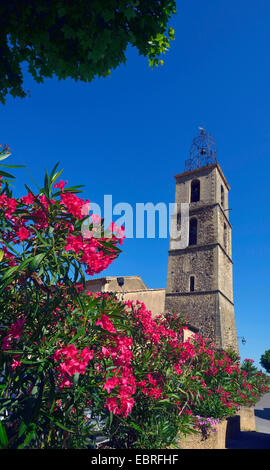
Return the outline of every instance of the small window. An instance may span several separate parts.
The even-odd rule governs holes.
[[[196,277],[192,276],[190,278],[190,292],[194,292],[195,288],[195,278]]]
[[[224,188],[221,184],[221,206],[224,207]]]
[[[197,220],[196,218],[192,218],[191,220],[190,218],[189,229],[189,245],[196,245],[197,243]]]
[[[198,180],[193,180],[191,184],[191,202],[195,202],[200,201],[200,181]]]

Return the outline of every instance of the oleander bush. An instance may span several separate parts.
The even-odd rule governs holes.
[[[234,353],[217,350],[212,342],[197,335],[184,342],[185,319],[170,313],[154,319],[142,302],[122,302],[114,295],[87,292],[84,275],[93,275],[107,268],[119,255],[125,231],[113,224],[105,230],[102,219],[94,215],[89,216],[90,202],[77,196],[81,187],[67,187],[67,182],[58,179],[62,172],[56,166],[49,175],[46,170],[43,187],[36,193],[26,185],[26,194],[19,198],[13,197],[10,182],[15,177],[6,171],[12,166],[2,165],[0,196],[0,442],[1,448],[97,448],[97,437],[107,437],[110,446],[118,448],[162,448],[175,444],[179,433],[186,434],[204,428],[212,428],[218,420],[234,413],[241,406],[256,401],[267,389],[264,374],[248,374],[240,368],[239,358]],[[87,220],[87,228],[82,232],[82,224]]]

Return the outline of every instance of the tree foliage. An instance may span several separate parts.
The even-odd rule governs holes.
[[[28,70],[37,82],[43,82],[44,78],[55,76],[61,80],[69,77],[81,81],[90,82],[96,77],[105,77],[120,64],[126,62],[126,49],[129,44],[137,49],[141,55],[148,57],[151,67],[164,62],[159,57],[169,48],[169,41],[174,39],[174,30],[168,26],[169,19],[176,13],[176,0],[77,0],[76,2],[68,0],[2,0],[0,8],[0,100],[5,103],[5,98],[8,93],[15,97],[25,97],[26,93],[23,87],[22,63],[27,62]]]
[[[267,373],[270,373],[270,349],[268,350],[266,350],[264,354],[261,357],[260,362],[261,366],[265,369]]]
[[[247,377],[251,377],[260,371],[254,365],[254,360],[250,359],[245,359],[243,362],[241,367],[242,371],[245,371],[247,375]]]

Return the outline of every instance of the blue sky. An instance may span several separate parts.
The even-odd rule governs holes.
[[[43,84],[36,84],[26,73],[25,88],[31,90],[31,97],[23,100],[8,98],[7,104],[0,106],[1,131],[0,142],[9,144],[13,149],[9,164],[26,164],[33,177],[42,182],[44,167],[51,169],[58,160],[64,171],[63,176],[71,185],[85,184],[83,196],[102,205],[104,194],[112,194],[113,204],[125,201],[134,207],[137,202],[174,202],[175,184],[174,175],[183,171],[192,140],[202,122],[210,133],[215,136],[218,148],[218,160],[231,186],[230,198],[234,269],[234,297],[238,335],[247,338],[246,346],[240,345],[241,358],[253,358],[258,366],[261,353],[270,348],[269,281],[269,216],[270,94],[270,69],[269,56],[270,34],[269,24],[270,6],[269,0],[228,0],[202,1],[196,0],[177,1],[178,12],[171,22],[177,36],[165,58],[164,66],[154,70],[150,69],[146,60],[130,48],[127,53],[127,64],[118,68],[107,79],[97,79],[90,84],[49,79]],[[166,287],[166,281],[169,240],[157,239],[127,239],[123,245],[123,253],[103,275],[129,275],[140,274],[149,288]],[[23,189],[23,183],[30,180],[23,171],[18,171],[18,195]]]

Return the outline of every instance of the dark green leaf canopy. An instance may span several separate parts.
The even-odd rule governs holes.
[[[265,369],[267,373],[270,373],[270,349],[268,351],[267,349],[261,357],[260,360],[260,365]]]
[[[126,62],[126,49],[129,44],[137,48],[141,55],[148,57],[150,65],[153,66],[164,63],[159,57],[168,49],[170,40],[174,39],[174,30],[168,26],[169,19],[176,13],[176,0],[170,0],[25,0],[3,0],[0,5],[0,99],[4,104],[6,95],[10,93],[13,97],[25,97],[26,93],[23,87],[23,75],[21,66],[23,62],[27,63],[29,71],[37,82],[42,82],[44,78],[55,76],[59,79],[71,78],[87,82],[91,82],[96,77],[105,77],[120,64]]]

